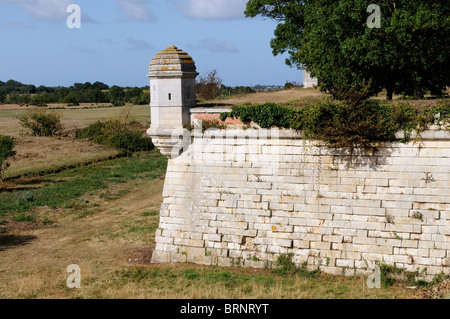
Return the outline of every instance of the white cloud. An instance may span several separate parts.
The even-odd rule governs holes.
[[[29,15],[34,18],[41,20],[52,22],[56,22],[65,21],[68,15],[66,11],[68,6],[73,3],[73,0],[0,0],[0,3],[6,3],[16,5],[22,8]]]
[[[178,8],[185,17],[196,19],[206,19],[210,20],[215,19],[235,19],[244,18],[244,13],[246,5],[247,0],[175,0]]]
[[[144,21],[155,22],[158,18],[145,6],[151,1],[147,0],[116,0],[119,4],[119,9],[128,19],[136,21]]]
[[[206,49],[211,52],[216,53],[235,53],[240,51],[231,43],[226,41],[221,41],[217,39],[213,38],[205,38],[200,40],[200,46]]]

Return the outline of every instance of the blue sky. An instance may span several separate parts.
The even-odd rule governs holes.
[[[110,85],[133,86],[148,86],[146,75],[151,59],[160,51],[172,44],[189,53],[193,58],[201,75],[215,68],[225,84],[231,86],[240,85],[273,84],[282,85],[288,81],[302,82],[301,71],[289,67],[284,63],[286,56],[273,57],[270,43],[275,26],[274,22],[260,18],[244,18],[245,0],[0,0],[0,81],[12,79],[28,84],[54,86],[69,86],[76,82],[91,82],[100,81]],[[73,3],[79,5],[82,11],[81,29],[68,29],[66,22],[70,14],[66,12],[67,6]]]

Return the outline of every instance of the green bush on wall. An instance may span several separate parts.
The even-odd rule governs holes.
[[[224,121],[228,117],[240,118],[242,122],[246,123],[251,122],[257,123],[260,127],[265,128],[269,128],[274,126],[279,127],[289,127],[291,122],[297,111],[293,108],[287,107],[281,107],[276,104],[272,103],[268,103],[260,105],[240,106],[233,106],[231,113],[222,113],[220,118]]]
[[[362,101],[356,104],[334,102],[330,100],[324,100],[318,103],[300,108],[296,108],[269,103],[260,105],[240,106],[234,106],[231,112],[221,114],[220,118],[223,122],[227,117],[240,118],[243,123],[253,122],[264,128],[277,127],[302,131],[307,137],[326,141],[330,147],[345,147],[370,146],[373,142],[393,141],[397,132],[404,129],[406,137],[402,142],[406,142],[412,130],[422,131],[429,125],[434,124],[449,123],[450,105],[446,104],[419,109],[407,104],[386,104],[379,101],[369,100]]]

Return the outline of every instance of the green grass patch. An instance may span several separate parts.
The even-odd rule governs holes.
[[[153,216],[157,216],[159,215],[159,211],[153,210],[152,211],[148,211],[141,213],[141,216],[146,217]]]
[[[269,275],[256,275],[248,273],[239,273],[237,272],[219,269],[192,269],[188,268],[182,269],[172,269],[168,268],[164,269],[155,269],[140,267],[136,267],[117,273],[122,280],[143,283],[147,283],[153,286],[158,286],[164,283],[174,283],[175,280],[181,280],[186,281],[186,284],[196,284],[217,285],[232,289],[254,283],[267,287],[275,285],[277,281],[276,278]]]
[[[154,233],[158,227],[158,224],[154,223],[150,223],[145,221],[135,221],[132,226],[128,226],[128,232],[130,233],[149,234],[154,234]]]
[[[12,218],[13,221],[20,222],[27,222],[31,223],[36,221],[36,218],[34,216],[23,214],[25,213],[21,213],[21,214]]]
[[[276,274],[280,276],[290,276],[297,275],[302,277],[311,278],[316,276],[321,272],[317,269],[313,270],[307,270],[306,264],[302,264],[298,266],[292,261],[293,255],[292,253],[290,254],[283,254],[278,257],[273,270],[272,271]]]
[[[103,189],[109,184],[122,183],[140,178],[151,179],[155,179],[165,173],[167,165],[167,158],[163,156],[157,151],[153,151],[148,153],[142,153],[132,157],[115,159],[87,166],[67,170],[56,174],[51,174],[44,177],[48,180],[60,181],[57,183],[50,183],[40,188],[26,191],[19,191],[12,193],[4,193],[0,194],[0,217],[13,214],[18,214],[30,211],[37,207],[49,206],[51,208],[71,208],[77,205],[87,204],[73,202],[85,194]]]

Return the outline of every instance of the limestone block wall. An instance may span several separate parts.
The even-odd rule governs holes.
[[[318,85],[318,81],[317,78],[312,78],[309,72],[303,70],[303,87],[306,88],[313,88],[313,87]]]
[[[377,148],[365,150],[332,150],[314,141],[305,140],[297,132],[285,130],[215,130],[195,134],[192,143],[181,156],[169,161],[161,209],[160,226],[156,233],[156,245],[152,262],[187,262],[216,265],[239,265],[251,267],[272,267],[280,254],[292,253],[294,262],[335,274],[364,272],[375,262],[398,266],[408,271],[425,270],[429,276],[442,272],[450,273],[450,133],[443,131],[426,131],[419,142],[380,144]]]

